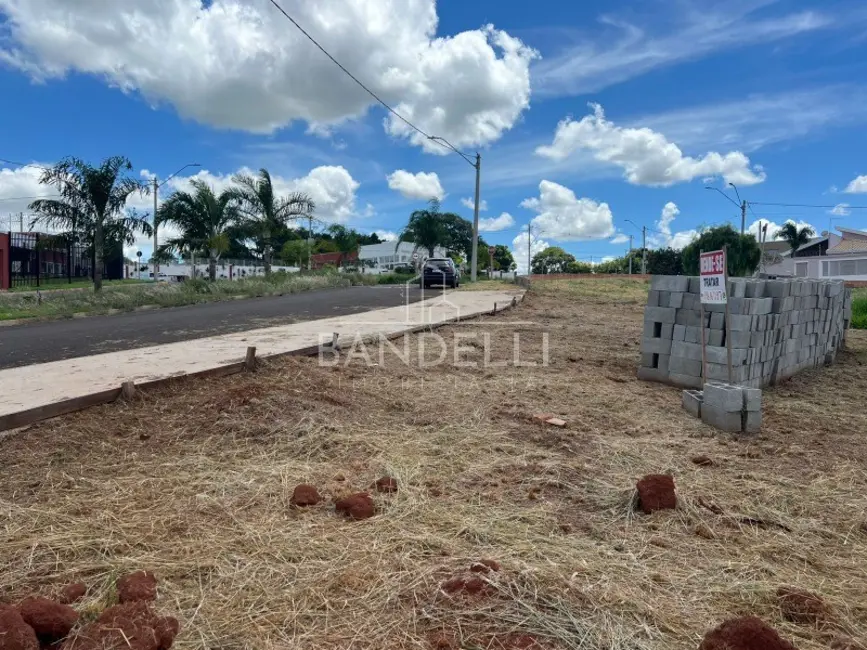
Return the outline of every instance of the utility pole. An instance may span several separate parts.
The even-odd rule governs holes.
[[[743,199],[741,206],[741,235],[743,236],[745,233],[745,227],[746,213],[748,205],[747,201]]]
[[[629,257],[629,275],[633,275],[633,254],[632,256],[633,248],[633,235],[629,235],[630,242],[628,259]]]
[[[479,224],[480,188],[481,155],[477,152],[474,166],[476,171],[475,188],[474,216],[473,227],[472,259],[471,268],[471,281],[476,283],[477,279],[478,255]]]
[[[642,253],[642,273],[644,276],[647,272],[647,258],[646,235],[647,227],[642,225],[642,236],[643,240]]]
[[[312,244],[313,240],[312,233],[312,215],[308,215],[308,236],[307,240],[308,246],[308,271],[312,271]]]
[[[24,216],[23,212],[19,212],[19,232],[22,233],[24,232]]]
[[[159,264],[157,260],[158,242],[158,222],[157,218],[158,202],[158,195],[159,187],[157,177],[155,173],[153,180],[153,244],[152,265],[154,282],[158,282]]]
[[[528,266],[527,273],[528,287],[530,280],[531,274],[532,254],[531,256],[532,244],[531,242],[532,238],[532,225],[528,223]]]

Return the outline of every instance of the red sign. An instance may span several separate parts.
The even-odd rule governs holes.
[[[726,278],[726,254],[724,250],[700,253],[700,288],[701,302],[707,304],[723,304],[727,303]]]

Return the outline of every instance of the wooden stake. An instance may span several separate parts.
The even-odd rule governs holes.
[[[701,298],[701,284],[700,285],[699,293],[701,320],[700,324],[701,330],[702,364],[702,384],[707,383],[707,361],[706,346],[705,317],[704,304]],[[700,254],[700,261],[703,251],[701,249]],[[701,274],[699,277],[701,283]]]
[[[247,349],[245,361],[245,369],[249,372],[255,371],[256,367],[256,346],[249,346]]]
[[[724,284],[726,293],[725,314],[725,329],[727,353],[727,360],[728,380],[729,384],[733,384],[732,355],[732,349],[730,331],[730,312],[729,303],[730,297],[728,294],[728,281],[729,277],[727,268],[728,254],[728,245],[723,246],[725,267]]]

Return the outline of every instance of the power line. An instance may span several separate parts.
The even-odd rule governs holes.
[[[415,131],[429,140],[437,143],[457,153],[469,161],[466,155],[461,152],[445,139],[437,136],[432,136],[411,122],[400,114],[370,89],[337,60],[321,45],[291,16],[290,16],[276,0],[270,0],[271,4],[279,11],[309,40],[339,68],[359,86],[363,89],[389,112]]]
[[[24,196],[22,197],[8,197],[0,198],[0,201],[6,202],[11,201],[25,200],[46,199],[51,199],[56,197],[50,196]]]
[[[822,205],[800,204],[777,203],[767,202],[755,202],[751,201],[747,203],[752,205],[763,206],[788,207],[810,208],[823,209],[832,209],[838,207],[839,204],[835,205]],[[858,206],[846,205],[845,209],[867,209],[867,206]]]
[[[24,163],[0,158],[0,163],[3,163],[11,165],[15,165],[21,167],[32,167],[40,169],[47,171],[50,171],[50,168],[30,163]]]

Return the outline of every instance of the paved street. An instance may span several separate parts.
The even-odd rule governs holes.
[[[409,287],[409,297],[404,285],[370,287],[356,287],[304,293],[286,296],[248,299],[130,313],[0,327],[0,368],[8,368],[200,338],[254,329],[345,315],[396,306],[422,299],[421,291],[416,287]],[[436,294],[436,289],[425,292],[428,299]]]

